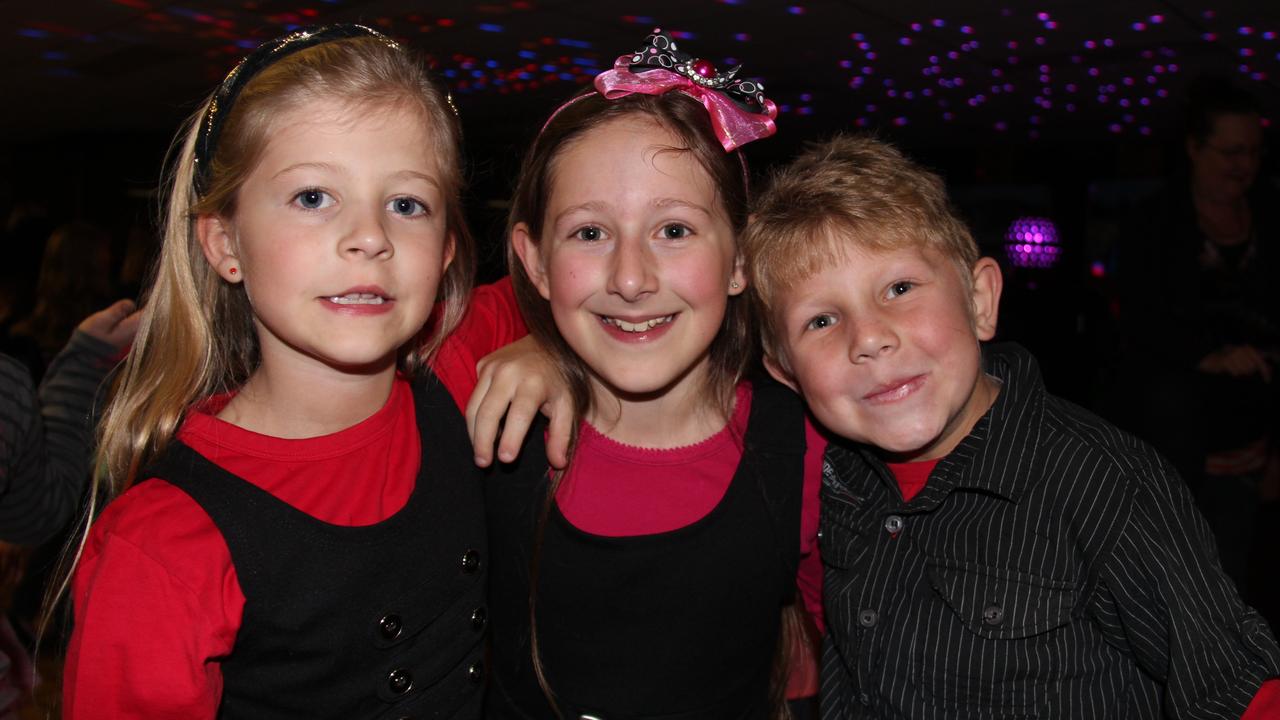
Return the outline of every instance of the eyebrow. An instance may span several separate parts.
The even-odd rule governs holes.
[[[275,174],[273,180],[289,173],[301,170],[315,170],[334,173],[344,174],[345,170],[341,166],[323,162],[303,162],[288,166]],[[437,188],[441,188],[441,183],[435,176],[410,169],[403,169],[390,174],[392,179],[421,179]]]
[[[709,218],[714,217],[711,211],[701,205],[678,198],[670,197],[653,199],[651,206],[661,209],[672,207],[678,207],[687,208],[701,213]],[[552,218],[552,226],[561,221],[564,217],[573,213],[582,211],[591,212],[599,212],[609,207],[609,203],[602,201],[593,201],[566,208]]]

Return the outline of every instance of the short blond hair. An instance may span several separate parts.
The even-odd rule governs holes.
[[[887,143],[868,137],[841,135],[809,147],[791,163],[775,173],[756,201],[755,213],[742,241],[752,295],[759,306],[765,354],[785,363],[776,332],[776,316],[781,295],[825,267],[844,258],[849,247],[883,250],[922,246],[955,262],[967,287],[970,281],[968,270],[979,260],[980,252],[966,224],[955,213],[940,177],[920,166]]]

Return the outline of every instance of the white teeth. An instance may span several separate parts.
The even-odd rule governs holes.
[[[359,304],[374,305],[378,305],[383,304],[384,300],[382,297],[371,293],[351,293],[344,296],[333,296],[329,298],[330,302],[342,305],[355,305]]]
[[[603,317],[604,321],[614,325],[623,331],[629,333],[634,333],[646,331],[658,325],[667,323],[673,320],[674,314],[658,318],[654,318],[637,323],[633,323],[620,319],[608,317]]]

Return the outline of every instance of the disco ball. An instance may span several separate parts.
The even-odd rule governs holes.
[[[1051,220],[1041,217],[1021,217],[1012,222],[1005,236],[1005,251],[1010,262],[1014,267],[1027,268],[1050,268],[1058,262],[1062,251],[1056,226]]]

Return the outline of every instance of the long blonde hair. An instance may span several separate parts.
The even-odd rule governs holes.
[[[208,396],[235,389],[245,382],[259,363],[259,346],[244,285],[224,282],[204,258],[195,227],[199,215],[233,216],[239,189],[258,161],[275,126],[274,117],[315,99],[337,100],[357,109],[406,109],[416,112],[431,131],[445,195],[446,231],[455,239],[454,259],[441,279],[436,302],[444,303],[434,322],[402,349],[402,366],[410,372],[422,366],[464,314],[475,265],[475,252],[462,210],[461,130],[449,97],[427,75],[422,62],[398,46],[373,36],[326,42],[283,57],[247,82],[231,107],[220,108],[223,126],[204,178],[203,193],[196,192],[194,156],[200,125],[213,96],[186,122],[171,150],[162,218],[162,244],[137,333],[99,427],[95,470],[83,526],[50,599],[62,596],[97,509],[138,480],[139,473],[169,445],[189,408]],[[54,603],[49,601],[43,618],[47,624]]]

